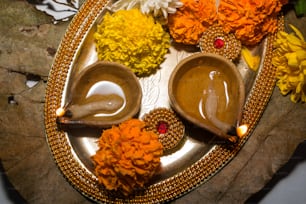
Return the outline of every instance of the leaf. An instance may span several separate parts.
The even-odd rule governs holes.
[[[306,14],[306,1],[304,0],[297,0],[294,6],[295,10],[297,16],[302,16]]]

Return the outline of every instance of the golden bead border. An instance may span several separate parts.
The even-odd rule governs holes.
[[[238,144],[231,148],[225,145],[216,145],[212,151],[204,157],[183,171],[174,176],[156,184],[149,186],[145,191],[138,194],[131,198],[124,199],[113,197],[99,187],[97,178],[85,169],[74,155],[73,150],[70,145],[69,140],[66,133],[57,129],[55,110],[61,105],[61,100],[68,72],[74,57],[83,39],[87,32],[108,2],[107,0],[87,0],[80,9],[76,16],[72,20],[63,38],[56,55],[49,76],[46,91],[46,101],[44,111],[46,135],[50,150],[58,167],[69,183],[83,195],[97,202],[104,203],[161,203],[175,199],[190,191],[199,185],[207,181],[228,163],[239,151],[251,134],[261,116],[274,88],[276,68],[272,66],[271,62],[272,58],[272,44],[274,36],[267,36],[267,51],[263,67],[260,71],[246,103],[244,107],[242,122],[251,125],[248,133]],[[280,22],[279,28],[283,30],[283,18]]]

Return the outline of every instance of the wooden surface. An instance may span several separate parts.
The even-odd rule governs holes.
[[[54,25],[50,17],[34,9],[32,5],[23,0],[0,0],[0,132],[0,159],[7,176],[13,185],[28,203],[91,203],[67,182],[55,164],[46,141],[43,122],[44,118],[43,114],[44,96],[48,74],[57,48],[69,22],[64,22]],[[299,143],[306,139],[306,105],[301,103],[295,104],[290,101],[289,97],[283,97],[276,87],[270,101],[257,127],[250,138],[235,158],[215,176],[206,183],[180,198],[171,202],[176,204],[183,203],[242,203],[259,190],[271,179],[274,173],[288,161]],[[296,20],[293,12],[289,12],[286,16],[286,23],[290,22],[302,30],[306,37],[306,18]],[[38,83],[31,88],[26,85],[26,80],[33,80]]]

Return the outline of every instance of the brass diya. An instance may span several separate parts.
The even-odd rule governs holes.
[[[226,139],[232,142],[237,142],[238,140],[236,129],[240,124],[242,109],[245,99],[245,89],[242,77],[235,65],[224,57],[216,54],[212,54],[196,53],[182,60],[175,68],[170,77],[168,87],[170,102],[174,109],[183,117],[188,121],[196,125],[213,133],[218,136]]]
[[[136,115],[139,111],[142,95],[141,88],[138,79],[130,69],[118,63],[110,62],[103,62],[99,61],[87,67],[77,74],[68,91],[67,103],[61,108],[57,109],[57,122],[62,125],[81,125],[101,127],[108,127],[115,124],[118,124]]]

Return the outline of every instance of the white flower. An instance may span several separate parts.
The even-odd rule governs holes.
[[[116,11],[125,9],[128,10],[134,8],[139,8],[142,13],[147,14],[151,14],[151,13],[155,16],[159,16],[161,13],[166,20],[168,16],[168,13],[175,13],[177,8],[178,8],[184,5],[183,4],[180,0],[120,0],[116,2],[116,3],[112,5],[110,9],[115,12]]]

